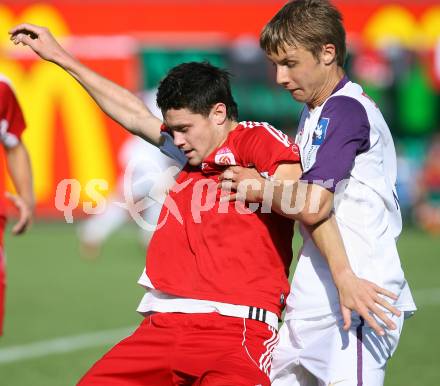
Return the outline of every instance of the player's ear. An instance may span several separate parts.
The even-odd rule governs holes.
[[[217,125],[221,125],[224,124],[227,118],[227,109],[225,104],[223,103],[216,103],[212,108],[210,114],[210,116]]]
[[[322,48],[321,54],[321,58],[322,62],[326,65],[329,65],[333,63],[336,59],[336,48],[334,44],[325,44]]]

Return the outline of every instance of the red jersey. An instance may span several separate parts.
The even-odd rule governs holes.
[[[249,212],[244,214],[244,205],[236,207],[236,202],[219,203],[220,191],[217,184],[219,175],[230,165],[253,166],[262,174],[273,175],[279,164],[299,162],[299,152],[297,147],[287,136],[266,123],[241,122],[228,136],[225,142],[205,159],[199,167],[193,167],[187,164],[179,175],[165,202],[159,220],[159,224],[168,216],[163,226],[155,232],[148,249],[146,260],[146,273],[155,289],[175,296],[221,302],[262,308],[280,315],[289,291],[288,274],[292,258],[293,222],[274,213]],[[178,208],[178,215],[173,215],[169,208]]]
[[[0,140],[4,147],[12,147],[18,144],[25,126],[24,117],[15,95],[9,83],[8,79],[0,75]],[[4,217],[6,213],[6,204],[4,195],[5,189],[5,169],[4,165],[0,165],[0,216]]]

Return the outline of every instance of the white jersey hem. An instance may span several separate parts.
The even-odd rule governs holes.
[[[138,282],[138,283],[146,288],[146,292],[138,306],[137,311],[144,316],[151,312],[168,312],[191,313],[207,313],[216,312],[222,315],[227,316],[250,319],[260,321],[269,325],[278,331],[278,317],[275,313],[255,307],[225,303],[207,300],[187,298],[180,297],[168,294],[153,288],[149,279],[144,270],[144,272]]]

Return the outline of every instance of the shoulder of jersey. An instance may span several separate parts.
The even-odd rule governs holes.
[[[4,84],[5,85],[11,88],[12,86],[10,79],[5,76],[2,74],[0,74],[0,85]]]
[[[297,146],[294,142],[290,137],[280,130],[276,129],[271,125],[266,122],[243,121],[239,123],[243,128],[237,132],[244,133],[251,133],[247,129],[261,129],[256,131],[256,135],[250,135],[250,137],[257,138],[266,138],[262,143],[266,146],[276,147],[278,145],[283,147],[277,149],[280,150],[286,148],[291,148],[293,153],[299,158],[299,150]]]
[[[277,129],[267,122],[245,121],[240,121],[239,124],[238,130],[235,130],[238,134],[255,136],[254,135],[260,136],[265,134],[264,133],[273,135],[278,136],[282,135],[284,137],[283,133]],[[250,132],[249,129],[254,129],[255,131]]]
[[[267,122],[263,122],[247,121],[242,121],[238,123],[244,128],[247,129],[259,128],[263,128],[267,129],[269,128],[274,129],[274,127]]]

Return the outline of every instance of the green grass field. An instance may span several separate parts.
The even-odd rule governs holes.
[[[144,252],[137,242],[137,234],[133,226],[128,226],[108,241],[104,248],[102,257],[94,261],[83,260],[79,256],[74,226],[61,223],[36,223],[28,234],[22,237],[6,237],[8,260],[8,275],[7,314],[4,337],[0,338],[0,386],[54,386],[73,385],[89,367],[131,327],[139,323],[140,319],[135,310],[143,291],[136,283],[144,265]],[[437,330],[440,320],[440,239],[431,237],[413,229],[405,229],[399,244],[402,262],[415,294],[419,307],[418,313],[406,323],[400,345],[395,356],[390,362],[385,385],[390,386],[440,386],[440,371],[437,367],[440,353],[440,334]]]

